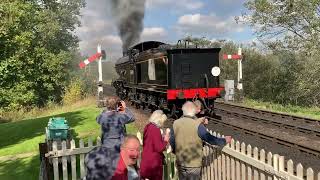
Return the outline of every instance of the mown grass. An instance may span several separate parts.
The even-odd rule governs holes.
[[[39,170],[40,164],[39,157],[38,155],[26,158],[24,158],[12,161],[8,161],[0,162],[0,179],[3,180],[32,180],[39,179]]]
[[[320,120],[320,108],[318,107],[303,107],[290,105],[286,105],[286,106],[278,104],[267,102],[258,101],[250,99],[245,99],[243,103],[243,105],[250,107],[259,109],[272,111],[282,113],[299,116],[304,117],[306,117]]]
[[[95,103],[95,99],[88,99],[69,106],[55,106],[52,110],[48,109],[37,113],[37,117],[35,118],[31,117],[18,121],[0,124],[0,130],[1,134],[0,139],[0,157],[11,155],[9,156],[32,152],[36,153],[37,155],[30,157],[17,159],[15,160],[0,161],[0,180],[13,179],[37,179],[39,172],[39,164],[40,164],[38,152],[38,143],[45,142],[45,128],[50,117],[65,117],[72,130],[72,137],[75,139],[86,139],[90,137],[95,138],[101,134],[100,126],[96,122],[95,118],[101,111],[101,109],[97,108]],[[128,133],[133,133],[134,135],[137,131],[133,124],[127,126]]]

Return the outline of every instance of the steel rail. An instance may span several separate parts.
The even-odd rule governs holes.
[[[306,134],[312,134],[316,136],[320,137],[320,121],[318,120],[301,117],[284,114],[272,112],[270,111],[261,110],[245,107],[232,104],[228,104],[219,102],[215,102],[215,110],[217,114],[231,115],[235,116],[239,116],[243,118],[250,119],[248,120],[260,121],[264,123],[275,125],[275,126],[284,128],[294,130],[305,133]]]
[[[224,121],[216,118],[208,117],[209,121],[208,129],[212,129],[210,127],[215,126],[211,123],[217,124],[234,129],[247,134],[250,134],[263,139],[267,139],[277,143],[284,146],[292,148],[296,148],[303,152],[314,155],[314,156],[319,157],[320,157],[320,147],[317,149],[313,147],[308,147],[300,143],[298,143],[291,139],[287,140],[285,140],[281,138],[273,136],[267,133],[262,131],[252,130],[252,126],[251,128],[246,125],[241,125],[243,126],[233,124],[229,121]]]

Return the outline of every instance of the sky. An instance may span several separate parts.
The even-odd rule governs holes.
[[[144,26],[140,41],[155,40],[167,43],[175,43],[179,40],[187,36],[198,37],[204,37],[210,40],[219,40],[223,39],[243,44],[249,44],[256,39],[251,28],[244,24],[237,24],[233,17],[241,15],[247,9],[243,6],[244,0],[146,0],[145,7],[145,13],[143,22]],[[121,47],[122,43],[117,30],[115,20],[111,14],[109,0],[86,0],[86,7],[81,10],[81,27],[77,28],[76,33],[80,40],[80,52],[84,55],[90,56],[95,53],[97,44],[101,44],[107,55],[107,59],[113,60],[122,56],[122,51]]]

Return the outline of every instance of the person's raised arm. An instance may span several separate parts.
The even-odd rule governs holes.
[[[231,140],[231,136],[227,136],[224,138],[218,138],[212,135],[208,132],[203,124],[200,124],[198,127],[198,134],[201,139],[206,142],[212,145],[216,145],[223,146],[230,142]]]
[[[121,120],[123,124],[127,124],[135,121],[134,115],[131,110],[126,107],[126,103],[124,101],[120,101],[121,105],[118,109],[119,110],[119,114],[120,120]]]
[[[155,131],[152,135],[153,143],[154,147],[153,147],[155,151],[160,153],[164,151],[165,150],[169,140],[169,132],[166,131],[166,133],[164,139],[162,137],[160,130],[159,131]]]

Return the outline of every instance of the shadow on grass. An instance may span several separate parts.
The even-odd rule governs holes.
[[[0,139],[0,148],[4,148],[8,146],[16,145],[24,141],[43,135],[45,135],[45,126],[46,128],[48,122],[51,117],[65,117],[68,122],[69,126],[72,128],[76,126],[86,119],[83,115],[83,111],[73,111],[75,112],[71,112],[59,114],[52,116],[43,117],[39,118],[26,120],[15,122],[10,123],[0,124],[0,130],[1,134]],[[77,135],[73,132],[73,137]]]
[[[28,158],[18,159],[17,160],[0,162],[0,179],[5,180],[12,180],[10,179],[19,180],[31,180],[38,179],[39,177],[39,165],[40,167],[39,154]]]

